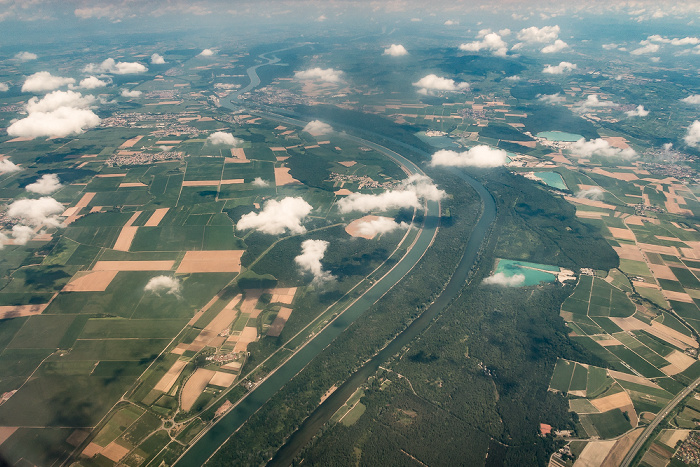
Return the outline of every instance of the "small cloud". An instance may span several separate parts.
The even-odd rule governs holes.
[[[470,167],[480,167],[484,168],[501,166],[507,162],[507,152],[501,149],[494,149],[485,145],[478,145],[466,151],[460,152],[444,149],[438,151],[432,155],[431,164],[433,166]]]
[[[253,180],[252,184],[257,187],[261,187],[262,188],[267,187],[271,185],[272,184],[268,181],[263,180],[261,177],[257,177]]]
[[[688,104],[696,105],[700,105],[700,94],[695,94],[686,97],[682,99],[680,99],[680,101]]]
[[[107,58],[100,64],[89,64],[83,68],[83,72],[90,73],[105,73],[122,75],[127,74],[138,74],[148,71],[147,67],[140,63],[136,62],[117,62],[111,58]]]
[[[411,18],[410,21],[413,22],[420,22],[423,20],[420,18]]]
[[[0,92],[5,92],[9,90],[9,86],[7,83],[1,82],[0,83]]]
[[[560,93],[555,93],[557,94],[545,95],[538,95],[537,97],[539,101],[544,103],[551,104],[557,104],[562,103],[566,101],[566,97],[561,95]]]
[[[233,147],[239,145],[241,141],[233,136],[233,134],[219,131],[213,133],[207,138],[206,143],[213,145],[224,145]]]
[[[29,52],[23,51],[18,53],[13,57],[17,60],[24,61],[28,61],[35,60],[38,58],[37,54]]]
[[[598,187],[591,187],[581,190],[576,193],[575,197],[582,199],[589,199],[597,201],[602,201],[605,193],[603,189]]]
[[[163,56],[162,56],[157,53],[153,53],[150,58],[150,63],[156,65],[164,64],[166,63]]]
[[[407,229],[411,226],[404,222],[398,223],[393,219],[386,217],[380,217],[360,223],[357,227],[357,233],[361,236],[370,238],[400,229]]]
[[[700,140],[700,121],[696,120],[690,125],[684,139],[685,143],[689,146],[694,147],[698,147]]]
[[[582,113],[588,112],[592,109],[597,108],[612,108],[620,106],[614,102],[608,101],[603,101],[599,99],[597,95],[592,94],[588,96],[587,95],[587,99],[578,103],[572,108],[575,112]]]
[[[510,277],[506,276],[504,272],[500,272],[488,277],[483,280],[483,284],[488,285],[495,285],[509,287],[515,287],[519,286],[523,284],[525,280],[525,275],[518,273],[511,276]]]
[[[5,159],[0,160],[0,174],[16,172],[22,170],[19,166],[15,164],[11,161],[9,159],[5,158]]]
[[[543,69],[543,73],[552,74],[560,74],[577,69],[577,65],[566,61],[562,61],[559,65],[554,66],[548,65]]]
[[[104,87],[108,85],[109,83],[94,76],[90,76],[80,81],[79,86],[84,89],[94,89]]]
[[[567,43],[559,39],[558,39],[552,44],[548,45],[541,49],[541,53],[554,53],[559,52],[564,49],[568,47],[569,47]]]
[[[446,20],[444,23],[444,25],[448,26],[459,25],[459,21],[451,20]]]
[[[618,44],[613,43],[609,43],[607,44],[603,44],[602,47],[603,49],[608,50],[613,50],[618,48]]]
[[[319,286],[336,278],[329,272],[324,270],[321,262],[330,243],[323,240],[316,240],[310,239],[304,241],[301,245],[302,251],[300,255],[295,257],[295,262],[303,272],[310,273],[313,275],[312,285]]]
[[[14,239],[15,244],[24,245],[34,237],[35,233],[34,228],[27,226],[18,224],[12,227],[12,235]]]
[[[307,70],[295,72],[295,78],[305,80],[315,80],[334,83],[341,81],[343,73],[342,71],[331,68],[323,69],[319,67],[315,67]]]
[[[178,297],[180,296],[181,285],[177,278],[163,275],[159,275],[150,279],[144,288],[144,291],[153,293],[159,296],[163,293],[174,295]]]
[[[329,124],[322,122],[318,120],[313,120],[305,125],[302,131],[310,134],[313,136],[319,136],[328,134],[333,132],[333,128]]]
[[[33,226],[39,226],[44,225],[54,227],[60,226],[58,215],[64,211],[65,207],[61,203],[50,197],[42,197],[38,199],[22,199],[15,201],[8,206],[7,215],[10,217],[19,219],[25,224]]]
[[[500,35],[496,33],[489,33],[484,36],[483,40],[460,44],[459,49],[465,51],[477,52],[481,50],[486,50],[491,51],[493,55],[502,57],[506,56],[508,48],[507,44],[502,39]]]
[[[364,212],[379,211],[402,208],[416,208],[420,206],[420,200],[430,200],[437,201],[445,196],[445,192],[437,188],[430,178],[425,176],[416,174],[402,181],[401,185],[395,189],[388,190],[379,194],[372,194],[354,193],[338,201],[338,206],[341,213],[346,213],[356,211]]]
[[[323,22],[327,20],[327,17],[323,14],[316,18],[317,23],[318,22]]]
[[[513,76],[509,76],[503,79],[510,81],[520,81],[522,78],[520,76],[514,75]]]
[[[517,35],[519,40],[528,43],[546,43],[554,41],[557,39],[560,32],[560,27],[557,25],[553,26],[545,26],[541,28],[538,28],[534,26],[522,29]]]
[[[601,138],[587,141],[583,138],[570,145],[570,151],[575,155],[583,157],[599,156],[604,157],[634,158],[637,154],[632,148],[622,149],[611,146],[607,141]]]
[[[51,75],[51,73],[46,71],[42,71],[30,75],[25,81],[22,87],[22,92],[32,92],[36,93],[41,92],[51,91],[67,85],[75,83],[75,79]]]
[[[461,82],[463,83],[457,83],[452,79],[441,77],[434,74],[428,74],[412,85],[420,88],[419,92],[423,94],[427,94],[432,91],[444,91],[451,92],[464,91],[468,90],[470,86],[469,83]]]
[[[274,235],[279,235],[289,231],[295,234],[300,234],[306,231],[305,227],[300,223],[309,215],[313,207],[300,197],[286,197],[280,201],[274,200],[270,200],[265,203],[262,211],[249,213],[242,216],[236,225],[236,229],[241,230],[253,229],[263,233]]]
[[[633,110],[625,112],[627,116],[632,117],[644,117],[648,115],[649,111],[645,109],[643,105],[638,105],[635,110]]]
[[[392,44],[392,45],[385,49],[384,50],[383,55],[387,55],[396,57],[399,56],[403,56],[408,54],[408,52],[403,45],[397,44]]]
[[[200,56],[207,57],[215,55],[216,52],[214,50],[207,48],[205,49],[203,49],[198,55]]]
[[[136,98],[141,96],[143,92],[136,90],[129,90],[125,89],[121,91],[121,96],[123,97],[132,98]]]
[[[649,54],[657,52],[660,48],[659,44],[648,43],[647,44],[639,48],[635,49],[630,52],[630,54],[635,55]],[[646,41],[641,41],[644,42]]]
[[[58,190],[62,187],[59,178],[56,174],[45,174],[33,183],[27,185],[25,188],[27,191],[45,195],[50,194]]]

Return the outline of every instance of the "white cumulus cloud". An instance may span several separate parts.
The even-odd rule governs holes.
[[[474,167],[496,167],[505,164],[507,160],[507,152],[501,149],[495,149],[485,145],[478,145],[466,151],[460,152],[444,149],[438,151],[432,155],[431,166]]]
[[[574,197],[584,199],[589,199],[599,201],[603,199],[604,193],[604,189],[597,187],[591,187],[578,191]]]
[[[446,20],[444,23],[444,25],[449,26],[455,25],[459,25],[459,21],[453,20]]]
[[[577,69],[577,65],[566,61],[562,61],[558,65],[554,66],[552,65],[548,65],[543,69],[543,73],[552,74],[560,74]]]
[[[13,57],[16,59],[22,61],[28,61],[35,60],[38,58],[37,54],[25,51],[23,51],[18,53]]]
[[[383,55],[396,56],[403,56],[408,54],[408,52],[403,45],[397,44],[392,44],[392,45],[385,49],[384,50]]]
[[[236,225],[237,230],[244,230],[253,229],[266,234],[277,235],[285,233],[287,230],[296,234],[304,233],[307,230],[300,223],[312,212],[312,206],[305,201],[300,197],[286,197],[280,201],[274,200],[267,201],[260,212],[253,212],[243,215]]]
[[[28,184],[25,188],[27,191],[44,195],[53,193],[62,187],[59,178],[56,174],[44,174],[41,178],[37,179],[34,183]]]
[[[150,279],[144,288],[144,292],[151,292],[157,295],[164,293],[179,296],[180,294],[181,286],[178,279],[170,276],[160,275]]]
[[[397,188],[389,190],[379,194],[372,194],[354,193],[338,201],[338,206],[341,213],[346,213],[356,211],[364,212],[379,211],[384,211],[392,209],[405,208],[411,207],[416,208],[420,206],[420,200],[439,200],[445,196],[445,192],[437,188],[430,178],[424,175],[414,174],[401,182]]]
[[[314,136],[319,136],[327,134],[333,132],[333,128],[329,124],[322,122],[318,120],[313,120],[306,124],[302,131],[310,134]]]
[[[433,91],[440,91],[455,92],[468,90],[470,86],[469,83],[461,82],[463,83],[457,83],[452,79],[441,77],[434,74],[428,74],[412,85],[420,88],[419,93],[426,94]]]
[[[398,223],[393,219],[386,217],[377,217],[379,218],[366,221],[359,224],[357,228],[357,231],[361,236],[372,237],[400,229],[407,229],[411,226],[404,222]]]
[[[35,233],[33,228],[28,226],[18,224],[12,227],[12,235],[14,239],[15,244],[24,245],[33,238]]]
[[[483,284],[492,285],[496,285],[510,287],[515,287],[519,286],[523,284],[525,280],[525,275],[518,273],[508,277],[502,271],[491,276],[487,277],[483,280]]]
[[[52,75],[50,72],[42,71],[33,74],[28,77],[21,88],[22,92],[35,92],[35,93],[55,90],[63,86],[75,83],[75,79],[71,78],[56,76]]]
[[[556,25],[554,26],[545,26],[541,28],[538,28],[534,26],[522,29],[517,35],[518,39],[521,41],[529,43],[546,43],[554,41],[558,38],[560,31],[560,27]]]
[[[571,145],[570,149],[573,154],[584,157],[598,156],[607,157],[614,157],[631,158],[636,156],[636,152],[632,148],[622,149],[611,146],[607,141],[601,138],[586,141],[583,137]]]
[[[214,145],[224,145],[232,147],[238,145],[241,141],[233,136],[233,134],[219,131],[218,131],[211,134],[207,139],[207,143]]]
[[[121,91],[121,95],[122,97],[133,98],[140,97],[142,94],[142,92],[137,90],[129,90],[125,89]]]
[[[327,82],[336,83],[342,80],[343,72],[332,68],[323,69],[319,67],[309,69],[295,72],[295,78],[305,80],[315,80]]]
[[[556,104],[561,103],[566,101],[566,97],[561,95],[560,93],[555,93],[557,94],[545,95],[538,95],[537,97],[539,101],[549,104]]]
[[[491,32],[485,35],[481,41],[475,41],[468,43],[461,44],[459,47],[460,50],[465,51],[477,52],[483,50],[491,51],[493,55],[502,57],[506,56],[508,48],[507,44],[504,42],[499,34]]]
[[[554,53],[559,52],[564,49],[570,46],[565,42],[563,40],[557,39],[554,43],[546,46],[541,49],[542,54],[543,53]]]
[[[9,86],[7,83],[1,82],[0,83],[0,92],[5,92],[9,90]]]
[[[81,108],[88,108],[95,103],[95,98],[89,95],[84,97],[80,92],[70,91],[62,91],[58,90],[47,94],[42,98],[33,97],[29,99],[25,107],[29,114],[37,112],[52,112],[62,107]]]
[[[648,115],[649,111],[645,109],[643,105],[637,105],[636,109],[625,112],[627,116],[632,117],[644,117]]]
[[[57,216],[66,209],[61,203],[50,197],[42,197],[38,199],[22,199],[15,201],[8,206],[7,215],[10,217],[19,219],[22,223],[33,226],[39,226],[44,225],[53,227],[57,227],[61,224]]]
[[[159,65],[160,64],[164,64],[166,63],[164,59],[164,57],[157,53],[153,53],[150,58],[150,63],[153,64]]]
[[[700,121],[696,120],[690,125],[684,139],[685,143],[689,146],[693,147],[697,147],[700,142]]]
[[[0,160],[0,174],[15,172],[21,170],[21,167],[20,167],[12,162],[8,158]]]
[[[148,70],[146,66],[137,62],[118,62],[111,58],[107,58],[101,64],[89,64],[82,70],[87,73],[105,73],[122,75],[123,74],[137,74],[146,72]]]
[[[575,112],[583,113],[596,108],[612,108],[620,106],[612,101],[604,101],[599,99],[597,95],[591,94],[585,100],[578,103],[572,108]]]
[[[631,51],[630,54],[634,55],[638,55],[654,53],[658,51],[660,48],[659,44],[648,43],[647,44],[640,47]],[[642,43],[644,42],[646,41],[642,41]]]
[[[62,107],[50,112],[35,112],[23,119],[17,121],[8,127],[7,131],[10,136],[34,138],[46,136],[47,137],[63,137],[74,134],[81,134],[86,130],[97,126],[100,122],[100,118],[91,110],[68,107]]]
[[[207,48],[205,49],[204,49],[197,55],[207,57],[215,55],[216,52],[214,50]]]
[[[257,177],[253,180],[252,184],[257,187],[261,187],[261,188],[270,186],[270,182],[262,179],[261,177]]]
[[[301,254],[295,257],[295,262],[303,272],[310,273],[314,276],[311,284],[319,286],[326,282],[334,280],[334,276],[329,272],[323,270],[323,266],[321,262],[329,245],[329,241],[309,239],[301,243],[302,250]]]
[[[84,89],[94,89],[107,86],[109,82],[105,80],[102,80],[94,76],[90,76],[80,81],[79,86]]]
[[[689,104],[696,105],[700,105],[700,94],[695,94],[686,97],[680,100],[682,102]]]

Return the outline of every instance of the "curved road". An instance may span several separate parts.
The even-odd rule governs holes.
[[[272,372],[261,382],[241,399],[230,411],[219,420],[194,444],[188,448],[178,460],[176,466],[198,466],[208,459],[256,412],[276,393],[339,335],[406,275],[419,261],[432,243],[438,227],[440,207],[438,202],[427,202],[424,225],[412,247],[392,269],[315,336],[294,353],[288,360]],[[485,209],[468,243],[457,270],[443,293],[427,310],[385,348],[357,372],[354,381],[361,380],[361,376],[383,361],[407,342],[425,329],[432,319],[461,289],[495,216],[495,203],[489,192],[475,180],[459,171],[454,172],[474,188],[481,197]],[[399,154],[380,145],[348,134],[350,139],[379,151],[403,165],[412,173],[424,173],[417,165]],[[295,125],[305,125],[305,121],[264,113],[267,117]],[[256,70],[261,64],[247,69],[252,83],[259,83]],[[261,53],[260,57],[268,60],[268,64],[277,63],[278,59],[270,59]],[[239,108],[226,101],[222,106],[232,109]],[[255,86],[248,86],[234,96],[237,97]],[[342,393],[340,389],[335,392],[335,401]],[[343,386],[352,384],[350,380]]]
[[[687,396],[700,384],[700,378],[698,378],[682,391],[667,404],[662,411],[660,411],[654,419],[645,429],[633,445],[621,463],[621,467],[629,467],[638,452],[658,425],[665,420],[669,413]]]

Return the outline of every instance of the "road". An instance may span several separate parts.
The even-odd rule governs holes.
[[[641,448],[655,429],[681,401],[693,391],[700,383],[700,378],[698,378],[671,400],[646,428],[636,441],[621,463],[621,467],[629,467],[637,453]]]

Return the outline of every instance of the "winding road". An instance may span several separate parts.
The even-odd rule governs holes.
[[[322,330],[300,348],[285,362],[269,374],[192,445],[184,453],[174,465],[187,467],[201,465],[212,457],[241,426],[275,394],[338,336],[404,277],[419,261],[433,242],[439,224],[440,206],[438,202],[428,201],[426,207],[423,226],[412,246],[393,268],[375,283]],[[460,171],[452,171],[475,189],[481,198],[484,210],[468,242],[463,256],[452,278],[442,293],[428,309],[338,389],[319,407],[290,440],[274,459],[284,463],[304,446],[306,437],[314,435],[316,428],[312,421],[322,424],[334,413],[333,407],[346,392],[362,383],[385,360],[426,328],[437,314],[461,291],[468,274],[476,260],[482,243],[487,236],[496,213],[495,202],[490,194],[480,183]],[[351,135],[344,135],[349,139],[379,151],[403,166],[412,174],[424,174],[419,166],[394,151],[374,142]],[[239,96],[261,83],[256,71],[259,66],[278,63],[278,59],[265,56],[285,49],[258,55],[269,62],[247,69],[252,83],[233,96],[239,102]],[[296,126],[304,126],[306,121],[267,112],[256,111],[262,116]],[[235,110],[240,109],[238,103],[222,102],[222,106]]]

